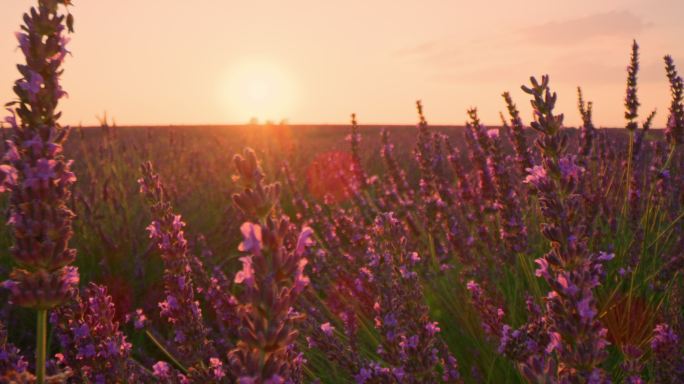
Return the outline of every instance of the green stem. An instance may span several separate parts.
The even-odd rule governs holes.
[[[36,351],[36,375],[38,384],[42,384],[45,382],[46,368],[47,338],[47,309],[39,309],[37,312],[37,328]]]
[[[167,356],[176,367],[183,373],[187,375],[189,370],[183,366],[163,345],[149,330],[146,330],[145,333],[159,349],[163,354]]]

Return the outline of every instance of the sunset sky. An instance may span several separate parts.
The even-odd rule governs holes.
[[[469,1],[448,0],[346,0],[232,1],[226,0],[77,0],[71,11],[77,20],[70,48],[74,55],[66,60],[64,86],[71,96],[62,103],[65,123],[90,125],[106,110],[121,125],[214,124],[245,123],[253,116],[263,120],[287,119],[292,123],[347,123],[350,112],[357,112],[361,123],[384,123],[411,124],[416,121],[414,101],[422,98],[429,122],[436,124],[463,124],[468,106],[477,106],[485,123],[499,124],[498,112],[504,108],[500,93],[511,89],[526,121],[530,117],[527,99],[518,87],[532,75],[551,74],[551,85],[559,94],[559,110],[565,112],[567,125],[578,124],[575,87],[581,84],[587,98],[594,101],[596,126],[622,126],[625,70],[632,38],[636,38],[642,48],[639,95],[642,102],[642,118],[652,109],[658,107],[657,126],[664,126],[669,95],[661,57],[669,52],[684,72],[684,0]],[[22,14],[34,0],[4,0],[0,20],[0,101],[12,101],[11,87],[18,74],[14,65],[21,59],[13,33],[18,29]]]

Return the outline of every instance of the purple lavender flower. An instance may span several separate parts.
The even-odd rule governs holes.
[[[148,227],[151,237],[156,244],[161,254],[165,269],[163,278],[166,299],[159,303],[161,317],[167,320],[173,327],[173,336],[174,346],[178,350],[180,359],[192,366],[206,360],[215,354],[212,342],[208,338],[209,331],[204,323],[202,310],[196,296],[195,282],[193,280],[192,258],[189,254],[188,245],[183,229],[185,225],[180,216],[173,212],[164,187],[158,175],[154,171],[150,162],[142,165],[143,177],[139,180],[140,188],[144,193],[150,204],[154,219]]]
[[[36,380],[42,384],[46,378],[47,342],[47,311],[70,300],[78,285],[78,273],[75,267],[68,266],[75,260],[77,250],[69,248],[69,241],[72,235],[71,223],[74,215],[67,205],[71,195],[70,187],[77,180],[70,168],[71,162],[64,159],[61,149],[70,129],[57,123],[61,113],[56,110],[59,99],[64,95],[59,80],[63,71],[61,67],[67,41],[64,35],[65,29],[72,30],[73,17],[60,14],[60,7],[71,5],[69,0],[40,0],[37,7],[24,14],[22,30],[16,36],[27,63],[16,66],[23,77],[15,82],[14,91],[18,99],[8,104],[11,116],[6,119],[12,132],[0,172],[0,192],[11,191],[8,208],[13,242],[10,252],[17,265],[3,285],[10,289],[12,301],[17,305],[37,309],[36,360]]]
[[[104,287],[92,284],[85,289],[82,297],[78,297],[75,303],[60,308],[52,314],[50,321],[55,328],[55,334],[63,352],[61,361],[76,371],[76,377],[78,381],[100,383],[113,382],[119,380],[136,381],[140,376],[136,367],[130,359],[131,346],[126,337],[119,329],[119,324],[115,320],[115,305]]]
[[[593,103],[590,101],[585,103],[583,96],[581,87],[577,87],[578,97],[578,108],[581,116],[582,122],[580,137],[580,149],[579,153],[584,157],[588,156],[592,150],[593,146],[593,141],[595,134],[595,128],[592,121]]]
[[[320,328],[326,336],[331,337],[332,337],[335,327],[330,325],[330,323],[328,322],[321,324]]]
[[[458,382],[459,376],[456,361],[440,338],[440,329],[437,323],[430,320],[418,275],[415,271],[420,265],[417,261],[421,257],[405,248],[406,234],[399,219],[391,212],[377,217],[372,227],[367,229],[373,234],[364,238],[365,262],[359,271],[359,283],[364,289],[360,294],[369,296],[374,316],[374,328],[383,341],[375,347],[379,360],[362,358],[354,346],[345,348],[339,333],[332,333],[330,321],[321,321],[320,325],[312,329],[312,337],[319,350],[325,351],[328,358],[337,362],[351,372],[357,382],[399,382],[410,383],[433,382]],[[353,337],[355,330],[349,324],[354,312],[341,312],[346,336]],[[441,369],[444,375],[438,374]]]
[[[547,296],[546,311],[547,333],[560,336],[555,346],[559,367],[564,366],[558,373],[562,380],[585,380],[598,383],[606,382],[607,378],[600,365],[607,355],[606,330],[597,319],[596,301],[592,291],[604,276],[602,264],[613,257],[607,253],[592,254],[587,248],[587,239],[580,222],[573,222],[568,219],[575,216],[572,211],[575,191],[584,171],[575,162],[574,157],[562,156],[565,145],[558,133],[564,116],[553,114],[556,97],[548,88],[548,77],[544,76],[541,83],[532,77],[532,87],[522,89],[534,97],[532,103],[536,119],[532,126],[541,133],[537,142],[542,154],[542,166],[535,166],[525,181],[534,185],[539,195],[541,209],[544,220],[542,232],[552,245],[552,249],[537,263],[540,267],[535,274],[544,278],[552,289]],[[531,371],[534,365],[528,362],[525,369]]]
[[[351,114],[351,125],[352,131],[348,138],[351,148],[352,158],[351,171],[354,177],[355,185],[356,189],[364,190],[369,187],[368,178],[362,164],[359,152],[359,148],[361,140],[361,136],[358,130],[358,126],[355,114]]]
[[[636,41],[633,41],[632,50],[630,61],[630,64],[627,69],[628,74],[627,81],[627,88],[625,102],[626,111],[624,117],[628,120],[627,129],[631,131],[635,131],[638,125],[635,120],[638,116],[638,108],[640,105],[637,94],[637,76],[639,68],[639,58],[638,51],[639,47]]]
[[[254,286],[254,270],[252,264],[252,258],[246,256],[239,259],[242,263],[242,270],[236,273],[234,280],[236,284],[244,284],[250,288]]]
[[[260,254],[261,252],[262,238],[261,227],[258,225],[249,222],[245,222],[241,227],[241,231],[243,235],[244,240],[240,244],[238,249],[243,252],[250,252],[256,254]]]
[[[670,325],[664,324],[665,323],[656,325],[656,326],[653,332],[653,337],[651,343],[651,347],[654,353],[661,355],[667,354],[675,351],[673,350],[679,343],[679,338],[669,326]]]
[[[505,92],[501,95],[505,100],[511,121],[511,140],[514,145],[516,156],[516,160],[521,174],[525,174],[527,168],[531,168],[533,165],[530,150],[527,143],[524,126],[518,110],[511,97],[509,92]]]
[[[14,375],[20,375],[27,371],[28,363],[20,353],[19,349],[7,341],[7,332],[3,324],[0,322],[0,382],[4,382]]]
[[[241,251],[251,250],[251,254],[241,258],[243,269],[236,274],[235,283],[244,285],[245,290],[240,300],[243,304],[241,311],[242,323],[239,333],[240,339],[236,349],[231,352],[232,358],[239,370],[237,375],[240,380],[257,379],[261,382],[279,382],[277,377],[293,377],[296,367],[292,365],[291,355],[294,351],[290,348],[297,334],[295,326],[300,317],[292,310],[297,298],[309,281],[302,270],[307,261],[303,257],[305,249],[303,245],[288,250],[283,243],[291,228],[290,224],[285,218],[277,222],[268,218],[263,228],[259,225],[248,223],[242,226],[252,228],[243,232],[245,238],[244,242],[250,242],[250,247],[240,246]],[[310,230],[305,228],[300,236],[309,237]],[[262,308],[269,308],[266,315],[262,312]],[[261,234],[258,238],[252,235],[257,232]],[[305,240],[300,240],[301,244],[307,244]]]
[[[582,166],[577,165],[575,156],[568,155],[563,157],[558,160],[558,165],[560,172],[561,177],[566,184],[577,183],[585,170]]]
[[[501,223],[499,231],[501,240],[505,241],[506,249],[501,252],[501,262],[511,263],[517,254],[525,250],[527,246],[527,230],[522,219],[522,213],[517,188],[517,183],[514,183],[515,178],[507,164],[498,129],[490,129],[485,132],[488,140],[487,164],[495,190],[495,200],[498,213]],[[472,110],[473,126],[481,126],[477,121],[477,112]],[[484,130],[484,126],[479,129]]]
[[[172,370],[171,366],[166,362],[162,361],[159,361],[153,365],[153,375],[159,379],[167,379],[171,378]]]
[[[672,57],[668,55],[664,58],[666,66],[666,73],[670,84],[671,96],[671,104],[669,110],[670,114],[666,126],[666,135],[668,139],[673,145],[677,145],[684,141],[684,82],[678,74]]]
[[[132,316],[132,320],[135,328],[137,330],[143,329],[148,321],[148,320],[146,316],[141,308],[137,308]]]
[[[232,195],[233,201],[238,208],[243,212],[248,219],[264,219],[271,211],[278,201],[281,188],[279,183],[263,184],[264,175],[258,162],[254,150],[247,148],[243,151],[243,155],[235,155],[234,162],[238,174],[233,177],[234,181],[240,182],[245,188],[241,193]]]
[[[244,156],[235,156],[235,162],[238,173],[233,180],[242,183],[244,189],[233,196],[233,200],[246,216],[258,219],[258,223],[246,222],[241,226],[243,241],[239,246],[240,251],[250,253],[241,258],[243,269],[236,274],[234,281],[245,288],[239,299],[241,303],[240,314],[239,342],[229,355],[238,383],[284,383],[286,378],[292,381],[299,381],[301,359],[294,358],[299,354],[293,344],[298,333],[296,325],[302,318],[294,309],[298,298],[309,283],[309,279],[305,274],[304,268],[307,262],[305,258],[306,249],[311,243],[312,230],[304,226],[298,236],[294,234],[294,227],[286,217],[274,219],[273,210],[278,204],[279,185],[265,183],[254,152],[248,149],[244,151]]]
[[[684,381],[684,348],[679,337],[668,324],[662,323],[656,325],[653,331],[653,337],[651,343],[651,349],[654,354],[655,374],[657,383],[679,383]]]
[[[14,242],[10,252],[20,266],[13,271],[5,285],[11,288],[13,302],[22,306],[43,309],[49,309],[68,300],[78,282],[76,269],[67,269],[67,265],[74,261],[77,252],[67,246],[72,235],[71,222],[74,215],[67,206],[70,196],[70,188],[76,179],[70,169],[71,162],[64,159],[61,149],[69,131],[68,127],[61,127],[57,121],[59,114],[55,111],[59,97],[54,97],[53,92],[59,85],[60,68],[61,60],[56,60],[54,56],[64,49],[65,16],[58,14],[58,1],[40,1],[37,9],[33,8],[24,18],[25,24],[17,35],[22,50],[26,55],[27,64],[18,66],[23,78],[17,80],[15,89],[19,106],[10,110],[11,116],[5,120],[11,125],[12,133],[0,172],[1,180],[0,191],[11,191],[9,211]]]
[[[531,168],[527,168],[528,175],[525,177],[524,182],[527,183],[532,184],[535,188],[540,189],[548,182],[547,174],[546,169],[542,166],[536,165]]]
[[[467,282],[466,286],[471,295],[473,303],[482,319],[482,323],[481,325],[486,335],[497,340],[501,339],[504,328],[503,319],[505,314],[503,308],[495,304],[489,297],[478,283],[472,280]]]

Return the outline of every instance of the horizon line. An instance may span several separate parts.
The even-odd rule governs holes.
[[[247,127],[251,126],[256,127],[276,127],[280,126],[289,127],[351,127],[351,123],[290,123],[282,124],[278,123],[270,124],[261,123],[257,124],[243,123],[209,123],[203,124],[181,123],[179,124],[123,124],[95,125],[84,125],[80,124],[76,125],[65,124],[64,127],[89,129],[109,127],[110,128],[186,128],[203,127],[212,128]],[[356,124],[359,128],[364,127],[368,128],[385,127],[417,127],[417,123],[408,124],[394,123],[371,123],[367,124]],[[465,128],[466,124],[430,124],[428,121],[428,127],[441,128]],[[599,126],[594,129],[627,129],[623,126]],[[502,129],[503,125],[496,125],[482,124],[483,127],[497,128]],[[572,126],[563,126],[562,129],[579,129],[582,127]],[[667,129],[664,127],[652,127],[648,130],[662,130]],[[0,128],[5,129],[11,128],[3,124]],[[531,129],[530,125],[525,125],[524,129]]]

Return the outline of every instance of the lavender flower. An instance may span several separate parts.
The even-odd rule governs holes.
[[[72,235],[71,222],[74,215],[67,206],[70,196],[70,189],[76,178],[70,169],[71,161],[65,160],[61,150],[70,128],[60,126],[57,120],[60,114],[56,112],[57,103],[64,94],[59,83],[59,78],[62,72],[60,68],[66,53],[66,17],[59,14],[58,5],[68,2],[52,0],[39,2],[38,8],[33,8],[24,18],[25,24],[17,35],[21,50],[26,56],[26,63],[18,66],[23,78],[16,81],[14,90],[18,98],[6,122],[10,124],[12,135],[7,144],[8,149],[3,158],[4,165],[0,169],[2,184],[0,191],[11,191],[9,212],[14,242],[10,251],[18,265],[4,284],[12,291],[12,301],[19,305],[39,309],[49,309],[67,301],[78,283],[78,274],[76,268],[67,266],[76,258],[76,250],[69,248],[68,244]]]
[[[668,324],[657,324],[653,332],[653,337],[651,343],[651,348],[655,356],[655,367],[656,381],[659,383],[679,383],[684,381],[684,357],[682,343],[679,337]]]
[[[480,121],[477,115],[477,110],[473,108],[467,111],[470,119],[466,124],[466,142],[470,150],[471,161],[477,166],[479,185],[479,192],[485,200],[493,199],[495,195],[495,191],[489,167],[488,168],[486,154],[490,149],[491,141]]]
[[[188,251],[188,245],[183,229],[185,224],[179,215],[174,214],[165,189],[158,175],[154,171],[150,162],[142,165],[143,177],[138,180],[141,191],[149,201],[154,219],[147,229],[160,252],[164,263],[164,282],[165,300],[159,303],[160,316],[168,321],[173,327],[173,342],[182,360],[193,365],[214,355],[212,343],[208,338],[208,330],[203,321],[202,309],[197,298],[192,273],[191,261]]]
[[[507,167],[504,152],[499,135],[499,131],[495,129],[491,129],[486,132],[489,143],[489,151],[487,155],[487,164],[496,193],[495,197],[497,210],[501,220],[500,233],[500,239],[504,241],[507,249],[507,255],[503,257],[503,261],[508,262],[513,262],[516,254],[525,250],[527,246],[527,230],[522,219],[523,216],[520,205],[520,200],[516,186],[513,182],[513,178]],[[476,126],[477,118],[477,113],[474,109],[472,115],[473,121],[473,125]]]
[[[309,339],[309,343],[325,353],[328,359],[337,363],[350,373],[357,383],[386,382],[418,383],[427,382],[459,382],[460,377],[457,362],[440,338],[441,327],[429,317],[417,271],[422,258],[416,253],[406,250],[407,241],[406,233],[396,215],[387,213],[378,216],[369,230],[370,234],[362,240],[366,254],[359,254],[365,262],[358,272],[357,287],[363,287],[346,300],[358,300],[361,306],[370,305],[374,319],[373,325],[381,340],[375,349],[379,359],[370,359],[360,355],[356,341],[356,314],[352,311],[341,311],[340,318],[344,326],[344,332],[333,332],[335,328],[330,321],[321,320],[317,327],[312,323]],[[312,309],[312,316],[323,318],[318,311]],[[360,298],[368,296],[369,304]]]
[[[19,349],[7,340],[7,332],[3,324],[0,322],[0,382],[8,382],[12,376],[20,375],[27,372],[28,363],[20,353]]]
[[[422,193],[426,201],[434,192],[434,180],[435,176],[433,172],[433,166],[432,162],[434,158],[433,145],[432,146],[431,136],[428,130],[428,125],[423,112],[423,106],[420,100],[415,102],[419,117],[417,144],[414,153],[420,168],[421,179],[420,182]]]
[[[267,185],[262,182],[264,175],[258,163],[255,152],[252,149],[248,148],[243,151],[243,156],[235,155],[234,159],[234,163],[239,175],[234,177],[234,180],[240,182],[245,188],[241,193],[233,195],[233,200],[236,206],[241,209],[245,216],[249,219],[263,219],[271,212],[279,197],[281,188],[279,183],[272,183]]]
[[[554,348],[557,354],[560,379],[572,381],[608,382],[604,372],[599,366],[606,357],[606,330],[598,320],[593,289],[597,287],[604,276],[603,264],[614,256],[606,253],[593,254],[587,248],[587,239],[582,225],[571,220],[578,205],[576,191],[584,170],[577,165],[572,157],[562,156],[565,144],[558,133],[564,116],[553,114],[557,94],[551,92],[548,86],[548,77],[544,76],[541,83],[532,77],[532,87],[522,89],[534,97],[532,104],[535,116],[532,127],[542,133],[537,142],[542,154],[542,167],[536,166],[527,180],[534,185],[539,196],[542,215],[545,221],[542,225],[542,234],[551,242],[552,249],[537,262],[540,266],[536,275],[543,277],[552,289],[548,294],[546,300],[547,331],[556,342]],[[534,365],[528,364],[526,370],[531,370]]]
[[[578,108],[581,116],[582,122],[580,137],[580,154],[583,156],[588,156],[592,149],[595,132],[595,128],[592,121],[593,105],[591,101],[585,103],[581,88],[577,87],[578,97]]]
[[[624,348],[625,362],[623,363],[621,368],[625,371],[627,378],[626,382],[629,384],[644,384],[645,382],[641,377],[644,369],[644,365],[642,362],[644,352],[638,347],[632,345],[628,345]]]
[[[191,383],[190,379],[186,375],[179,372],[175,369],[168,363],[163,361],[159,361],[153,365],[152,370],[152,374],[155,379],[160,382],[171,384],[187,384]]]
[[[642,129],[636,134],[635,141],[633,151],[633,158],[634,160],[638,159],[642,151],[644,137],[651,127],[657,111],[653,110],[642,124]]]
[[[358,130],[358,126],[355,114],[351,114],[351,123],[352,131],[348,138],[350,142],[351,147],[352,159],[351,170],[354,177],[354,180],[359,189],[364,190],[368,188],[368,183],[367,176],[361,162],[361,159],[359,153],[359,147],[361,140],[361,136]]]
[[[274,221],[268,218],[263,228],[257,224],[247,223],[243,224],[245,239],[239,249],[251,253],[241,259],[244,268],[235,276],[235,283],[243,285],[245,289],[240,301],[244,303],[241,312],[242,324],[239,332],[240,338],[236,349],[230,353],[239,370],[237,374],[239,380],[255,379],[261,381],[273,380],[277,377],[289,378],[294,376],[296,367],[292,365],[292,351],[290,346],[294,341],[297,334],[295,326],[300,317],[293,309],[297,298],[309,283],[308,277],[303,273],[307,260],[303,257],[306,245],[310,240],[311,230],[305,227],[300,234],[294,249],[287,249],[284,244],[292,229],[288,219]],[[258,237],[253,235],[259,233]]]
[[[328,322],[321,324],[320,328],[326,336],[331,337],[335,328],[334,326],[331,326],[329,322]]]
[[[71,195],[70,189],[76,178],[62,152],[62,146],[69,132],[68,127],[59,126],[58,120],[61,114],[56,110],[59,99],[66,95],[59,83],[68,40],[64,34],[66,29],[72,30],[73,18],[61,15],[58,7],[70,5],[69,0],[40,0],[37,7],[24,14],[22,30],[16,34],[27,63],[16,66],[23,77],[15,82],[14,91],[18,99],[8,104],[11,115],[5,120],[13,131],[6,145],[8,150],[2,158],[3,165],[0,169],[0,192],[11,191],[8,210],[13,242],[10,252],[16,263],[9,279],[2,284],[11,291],[11,299],[15,304],[37,310],[36,357],[36,380],[42,384],[46,378],[47,330],[47,310],[66,302],[71,298],[79,282],[77,269],[68,265],[75,260],[76,251],[68,246],[72,233],[71,222],[74,215],[67,205]]]
[[[501,95],[505,100],[510,117],[511,125],[511,141],[513,142],[516,155],[516,160],[522,174],[524,174],[526,169],[532,167],[532,160],[525,136],[525,131],[523,123],[518,110],[509,92],[505,92]]]
[[[476,308],[482,319],[481,326],[487,336],[492,338],[497,341],[502,340],[505,330],[503,320],[505,313],[503,309],[492,301],[479,284],[472,280],[469,280],[466,286],[471,296],[473,304]]]
[[[377,363],[369,363],[357,373],[363,377],[367,373],[371,373],[371,377],[381,377],[392,376],[400,382],[412,383],[429,382],[458,382],[460,377],[455,359],[450,353],[439,337],[439,325],[430,320],[427,308],[424,304],[423,293],[415,268],[419,265],[420,258],[415,254],[406,250],[406,233],[397,217],[390,213],[377,216],[373,228],[373,238],[368,245],[367,263],[374,279],[375,291],[375,302],[373,306],[375,327],[384,340],[377,348],[377,353],[389,367],[380,369]],[[443,377],[438,376],[437,372],[440,368],[445,373]],[[396,239],[399,241],[389,241],[385,239]]]
[[[115,320],[115,305],[104,287],[92,284],[85,289],[83,297],[78,297],[75,303],[62,307],[51,315],[51,322],[55,329],[56,336],[63,352],[62,361],[78,373],[74,378],[77,382],[106,383],[122,380],[133,382],[140,378],[136,367],[130,359],[131,346],[126,337],[119,329],[119,324]]]
[[[400,207],[405,208],[411,207],[413,203],[413,195],[406,178],[406,173],[399,165],[394,156],[394,146],[389,140],[389,132],[385,129],[381,131],[381,140],[382,142],[381,155],[385,163],[389,176],[389,180],[391,184],[391,188],[388,192]]]
[[[230,352],[231,365],[235,367],[235,374],[238,383],[284,383],[286,379],[292,382],[299,382],[301,359],[297,359],[298,353],[293,344],[298,333],[296,325],[302,318],[294,309],[299,297],[310,282],[304,270],[308,261],[304,256],[312,240],[313,231],[305,226],[296,238],[293,226],[286,217],[274,220],[272,211],[277,204],[279,186],[275,184],[265,185],[254,151],[244,150],[245,157],[235,156],[235,163],[239,173],[233,179],[242,183],[244,189],[233,197],[234,202],[242,209],[246,216],[259,219],[259,223],[245,222],[242,226],[243,241],[238,249],[249,254],[241,258],[242,268],[235,276],[235,283],[244,286],[243,294],[238,298],[241,304],[240,315],[239,341],[236,348]]]
[[[631,131],[636,130],[638,125],[635,120],[638,116],[638,109],[640,105],[637,94],[637,76],[639,68],[639,56],[638,51],[639,47],[636,41],[633,41],[631,57],[630,60],[630,64],[627,69],[628,74],[627,79],[627,88],[625,100],[625,105],[626,109],[625,116],[628,122],[626,128]]]
[[[676,145],[681,143],[684,139],[684,82],[678,74],[672,57],[668,55],[664,58],[666,66],[666,73],[670,84],[671,96],[671,104],[669,110],[670,113],[666,127],[666,134],[668,141]]]

